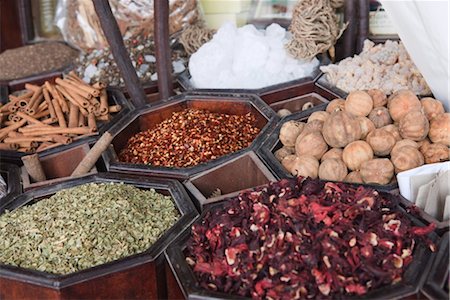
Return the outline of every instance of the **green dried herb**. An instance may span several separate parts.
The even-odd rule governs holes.
[[[0,217],[0,263],[59,274],[67,274],[105,263],[145,251],[169,228],[181,217],[171,197],[162,195],[153,190],[142,190],[130,185],[118,183],[90,183],[59,191],[49,198],[40,201],[34,204],[20,208],[12,212],[7,212]]]

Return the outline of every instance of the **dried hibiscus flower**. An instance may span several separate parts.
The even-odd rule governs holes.
[[[209,210],[200,222],[193,225],[185,254],[187,262],[192,268],[200,286],[205,289],[258,299],[340,298],[351,295],[362,295],[373,289],[401,281],[404,270],[412,262],[414,246],[423,240],[434,252],[435,246],[426,235],[434,230],[435,224],[417,228],[399,207],[397,197],[382,195],[372,189],[339,183],[325,182],[298,177],[297,179],[285,179],[251,191],[245,191],[220,206]]]

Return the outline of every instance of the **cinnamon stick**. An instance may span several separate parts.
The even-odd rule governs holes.
[[[61,144],[69,144],[74,140],[71,137],[60,135],[49,135],[52,141]]]
[[[44,125],[46,125],[45,124],[35,118],[28,115],[22,112],[17,112],[16,115],[22,119],[26,120],[29,123]]]
[[[38,112],[41,107],[45,105],[46,105],[44,101],[43,103],[44,97],[42,92],[42,90],[40,94],[34,102],[32,108],[31,106],[31,110],[35,110],[33,111]],[[30,107],[30,103],[32,100],[31,98],[27,106],[27,108]]]
[[[22,143],[41,142],[52,141],[52,138],[48,136],[31,137],[27,136],[22,136],[24,137],[9,137],[5,138],[4,142],[7,143],[18,143],[18,144]]]
[[[105,83],[101,82],[97,82],[92,85],[95,89],[97,89],[101,90],[106,88],[108,86]]]
[[[17,113],[11,116],[11,121],[14,123],[19,122],[22,118],[18,116],[17,117]]]
[[[58,121],[59,126],[63,128],[66,128],[67,126],[65,118],[58,101],[55,99],[53,99],[52,102]]]
[[[31,99],[21,99],[17,102],[17,106],[23,108],[27,107],[30,100]]]
[[[41,86],[37,88],[39,89],[34,90],[36,91],[35,92],[31,98],[28,104],[27,108],[31,110],[32,109],[33,109],[35,102],[38,101],[38,100],[42,94],[42,91],[43,87]]]
[[[80,81],[77,80],[72,76],[66,79],[67,82],[72,85],[76,88],[94,97],[98,97],[100,94],[100,90],[96,89],[91,86],[90,86],[85,83],[80,78]]]
[[[38,182],[46,180],[46,177],[43,169],[41,163],[37,154],[33,154],[31,155],[23,156],[21,159],[24,164],[24,166],[31,178],[34,182]]]
[[[20,127],[19,132],[23,133],[26,136],[34,136],[39,135],[37,136],[48,134],[76,134],[80,135],[87,134],[92,132],[90,128],[86,127],[66,128],[54,127],[50,128],[46,127],[37,127],[35,128],[29,129],[25,128],[21,128]]]
[[[25,147],[22,147],[17,149],[18,152],[33,153],[33,151],[30,151],[33,149]]]
[[[13,144],[9,143],[0,143],[0,150],[16,150],[20,147],[19,146],[18,144],[11,143]]]
[[[88,126],[91,130],[92,132],[97,131],[97,127],[96,120],[94,113],[93,112],[88,115]]]
[[[78,126],[79,127],[85,127],[86,125],[86,119],[84,115],[80,114],[79,113]]]
[[[45,84],[45,86],[54,99],[57,99],[60,105],[63,112],[68,112],[69,110],[68,106],[61,94],[59,92],[61,91],[57,88],[60,86],[55,86],[46,81]]]
[[[37,152],[45,150],[59,146],[63,145],[60,143],[48,143],[50,142],[46,143],[45,142],[42,144],[36,149]]]
[[[66,81],[59,78],[58,77],[55,81],[58,85],[62,86],[72,94],[76,94],[89,100],[90,99],[92,98],[92,94],[88,93],[85,91],[78,88],[78,86],[73,85]]]
[[[32,116],[37,119],[47,116],[49,116],[50,112],[49,114],[49,110],[44,110],[42,111],[37,113]]]
[[[24,92],[24,93],[17,96],[17,98],[22,100],[23,99],[29,99],[33,96],[34,92],[35,91],[26,91],[28,92]]]
[[[51,146],[54,145],[53,143],[49,142],[44,142],[42,143],[41,144],[41,145],[37,147],[36,151],[39,152],[46,149]]]
[[[71,102],[70,104],[69,115],[69,119],[68,126],[69,128],[73,128],[78,126],[79,113],[79,109],[77,105],[76,105]]]
[[[103,152],[108,148],[112,141],[113,137],[107,130],[95,144],[82,160],[70,176],[78,176],[83,175],[89,172],[95,164]]]
[[[88,114],[87,110],[83,108],[82,104],[77,101],[76,99],[72,98],[72,97],[63,87],[57,86],[56,85],[56,89],[57,89],[62,93],[64,97],[70,101],[72,103],[78,106],[79,108],[80,113],[85,116],[89,115]]]
[[[61,92],[63,96],[69,100],[71,102],[77,105],[82,108],[84,108],[88,106],[89,104],[89,102],[81,97],[74,97],[73,94],[69,93],[69,91],[63,87],[61,86],[56,86],[57,90]]]
[[[28,83],[25,84],[25,89],[26,89],[35,93],[36,92],[40,89],[40,87],[36,85]]]
[[[107,92],[104,88],[101,92],[100,99],[100,106],[99,111],[100,115],[104,115],[108,113],[108,107],[109,109],[108,103],[108,99]]]
[[[50,125],[58,121],[57,118],[49,118],[42,120],[42,124],[43,123],[47,125]]]
[[[44,88],[43,91],[44,98],[46,103],[47,103],[50,115],[53,118],[57,118],[55,110],[51,101],[50,94],[49,95],[49,90],[46,88]]]
[[[109,114],[105,114],[107,115],[102,115],[97,117],[97,120],[100,121],[110,121],[111,119],[111,115]]]
[[[108,110],[110,114],[111,113],[115,113],[119,112],[122,108],[122,106],[118,104],[117,105],[109,106]]]
[[[60,104],[61,108],[64,114],[65,113],[69,113],[69,108],[68,101],[61,95],[60,91],[59,91],[55,89],[55,92],[57,95],[58,100]]]
[[[13,124],[9,126],[2,129],[0,129],[0,141],[4,139],[7,135],[8,137],[8,133],[17,129],[21,127],[26,124],[26,120],[20,120],[22,121]]]

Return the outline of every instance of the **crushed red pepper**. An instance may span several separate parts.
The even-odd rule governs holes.
[[[158,124],[155,128],[138,133],[129,139],[126,146],[119,154],[119,161],[137,164],[147,164],[155,166],[176,167],[190,167],[248,147],[258,134],[260,130],[256,125],[256,117],[250,113],[243,115],[232,115],[217,113],[194,109],[187,109],[182,111],[173,113],[171,117]]]
[[[383,196],[373,189],[337,183],[325,182],[299,177],[295,179],[284,179],[253,191],[245,191],[222,205],[207,212],[202,220],[192,226],[191,236],[187,243],[186,260],[193,270],[200,286],[205,289],[258,299],[341,298],[352,295],[362,295],[373,289],[400,282],[405,269],[412,262],[415,245],[419,242],[424,242],[435,252],[435,246],[427,235],[435,229],[434,223],[424,227],[416,227],[403,211],[399,209],[397,196]]]

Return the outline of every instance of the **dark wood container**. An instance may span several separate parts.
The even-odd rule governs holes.
[[[437,234],[442,235],[449,231],[450,227],[450,220],[442,221],[440,221],[435,218],[427,213],[422,209],[416,206],[415,204],[408,200],[403,197],[401,197],[401,205],[406,209],[408,209],[417,212],[424,221],[426,224],[435,223],[436,225],[436,230]],[[396,189],[395,193],[399,193],[398,189],[397,191]]]
[[[63,72],[65,70],[59,70],[57,71],[51,71],[44,73],[30,76],[25,78],[12,80],[11,81],[3,82],[0,81],[1,86],[2,85],[6,85],[8,87],[9,93],[22,90],[25,89],[25,83],[29,83],[37,85],[41,85],[45,83],[45,81],[50,81],[48,82],[54,83],[55,79],[58,78],[62,78]]]
[[[108,122],[98,122],[97,124],[99,135],[103,133],[108,130],[121,119],[132,111],[134,110],[134,106],[128,101],[120,90],[116,88],[107,88],[108,98],[108,102],[110,106],[118,104],[122,107],[120,111],[116,113],[111,114],[111,120]],[[22,164],[21,159],[22,156],[29,154],[22,152],[6,150],[0,150],[0,157],[5,161],[14,163],[20,165]],[[87,142],[89,142],[97,138],[97,134],[93,136],[84,137],[75,141],[71,145],[66,145],[58,146],[54,148],[45,149],[39,152],[41,154],[48,154],[53,153],[56,151],[61,151],[66,148],[66,146]],[[16,90],[8,88],[8,92],[6,94],[6,101],[8,101],[7,98],[8,94],[23,89],[23,87]],[[1,103],[5,100],[0,97]],[[2,87],[5,89],[5,86]],[[2,95],[0,92],[0,96]]]
[[[449,278],[449,272],[450,267],[449,262],[449,238],[450,234],[448,231],[441,239],[439,245],[439,249],[429,274],[428,275],[425,283],[421,291],[428,299],[448,299],[449,295],[449,287],[450,283]]]
[[[139,132],[154,128],[158,124],[166,119],[171,117],[172,113],[181,111],[187,108],[202,109],[217,113],[222,113],[242,115],[252,112],[256,118],[256,122],[255,126],[261,129],[260,133],[250,146],[249,148],[252,149],[266,138],[267,132],[274,125],[278,119],[270,108],[260,99],[254,95],[246,94],[242,95],[236,94],[231,95],[227,94],[202,94],[188,93],[173,97],[167,101],[161,101],[153,105],[148,105],[124,119],[114,127],[111,130],[115,136],[113,140],[112,145],[104,154],[104,161],[109,171],[124,173],[139,174],[144,174],[154,176],[181,179],[186,179],[193,175],[210,168],[218,166],[245,151],[245,149],[229,154],[199,165],[185,168],[169,167],[162,167],[140,164],[135,164],[120,162],[118,158],[118,154],[126,145],[128,140],[134,135]]]
[[[167,297],[164,256],[162,254],[169,243],[185,229],[189,227],[198,214],[193,204],[180,183],[173,180],[164,180],[107,173],[103,173],[52,185],[26,193],[18,197],[7,208],[12,210],[50,196],[59,190],[82,184],[94,182],[123,182],[144,189],[152,188],[165,195],[171,195],[181,216],[177,223],[168,230],[148,249],[144,252],[111,262],[67,275],[58,275],[0,264],[0,299],[9,299],[162,299]]]
[[[5,104],[9,102],[8,95],[25,89],[25,84],[28,83],[36,85],[41,85],[45,83],[45,81],[50,81],[48,82],[54,83],[57,78],[62,78],[62,72],[50,72],[52,73],[36,75],[25,78],[27,79],[22,79],[10,81],[0,81],[0,103]]]
[[[0,104],[4,105],[5,104],[8,102],[9,89],[8,86],[4,85],[0,85]]]
[[[250,299],[248,298],[205,290],[198,286],[195,276],[191,268],[186,262],[184,252],[191,234],[191,227],[185,229],[170,245],[165,252],[166,258],[172,271],[175,280],[171,280],[172,285],[178,282],[178,289],[174,286],[169,288],[174,291],[174,295],[183,295],[185,299]],[[414,250],[414,259],[405,271],[401,282],[394,285],[388,285],[376,290],[373,290],[362,296],[345,297],[345,299],[413,299],[423,285],[435,255],[429,248],[422,244]],[[204,210],[194,223],[199,223],[206,213],[210,210],[223,207],[225,201],[205,205]],[[409,214],[407,215],[416,226],[425,226],[422,221]],[[387,199],[391,199],[397,196],[390,193],[380,191]],[[428,235],[435,241],[438,239],[435,233]],[[400,205],[399,209],[404,211]],[[262,185],[258,190],[264,187]]]
[[[315,82],[316,82],[317,85],[324,89],[326,89],[335,93],[341,96],[341,98],[346,99],[348,93],[333,85],[328,81],[326,77],[327,77],[325,73],[321,73],[320,75]]]
[[[43,168],[44,173],[47,179],[44,181],[38,182],[34,182],[29,175],[24,166],[21,167],[21,177],[24,191],[56,183],[70,179],[72,173],[94,144],[97,139],[95,141],[82,143],[73,145],[68,145],[67,149],[60,149],[60,151],[49,153],[39,154],[39,159]],[[77,176],[80,177],[106,171],[102,158],[100,157],[90,172],[85,175]]]
[[[276,84],[261,88],[255,89],[244,89],[222,88],[218,89],[204,88],[195,88],[191,82],[191,76],[188,69],[183,72],[179,74],[178,80],[182,88],[187,91],[193,91],[211,93],[217,92],[230,93],[250,93],[259,94],[267,89],[276,89],[285,85],[291,85],[302,82],[315,81],[321,76],[321,72],[319,67],[323,65],[327,65],[331,62],[329,58],[325,55],[318,55],[319,65],[317,69],[313,71],[312,75],[302,78],[300,78],[282,83]]]
[[[158,82],[156,81],[150,81],[152,82],[147,82],[143,83],[143,85],[144,91],[147,97],[147,103],[155,103],[160,101],[161,99],[159,92]],[[179,94],[183,92],[185,90],[178,80],[178,77],[177,79],[173,81],[173,85],[175,94]],[[124,90],[124,94],[127,99],[131,98],[130,97],[127,92],[125,87]]]
[[[220,201],[226,198],[233,197],[237,195],[242,190],[265,184],[271,181],[276,181],[277,179],[260,160],[252,150],[227,161],[220,165],[200,173],[196,175],[183,183],[187,189],[193,196],[196,201],[197,206],[200,208],[207,204]]]
[[[5,163],[0,163],[0,174],[5,182],[7,186],[7,193],[4,197],[0,198],[0,211],[5,207],[18,195],[22,192],[22,187],[20,177],[20,171],[19,167],[13,164]]]
[[[307,111],[303,112],[295,113],[284,118],[276,125],[270,133],[269,137],[264,141],[256,151],[257,154],[261,159],[274,174],[280,178],[289,178],[293,177],[282,165],[275,157],[274,152],[279,149],[283,146],[279,139],[279,135],[282,125],[286,122],[293,120],[299,121],[306,122],[308,118],[313,112],[320,111],[325,111],[327,104],[325,103],[314,107]],[[398,185],[394,176],[390,184],[385,185],[371,184],[359,184],[364,186],[387,191],[391,191],[398,188]]]
[[[300,80],[298,81],[263,89],[259,91],[259,95],[264,102],[265,102],[276,112],[281,109],[287,109],[293,113],[310,109],[303,107],[308,103],[316,106],[323,103],[327,103],[333,99],[345,97],[343,92],[334,90],[330,90],[321,86],[310,80]]]

